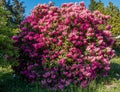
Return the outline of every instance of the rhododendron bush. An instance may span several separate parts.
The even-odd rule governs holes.
[[[101,14],[99,11],[95,11],[92,13],[87,9],[86,9],[84,4],[85,3],[81,2],[78,4],[70,3],[66,4],[62,4],[59,8],[55,6],[51,3],[47,4],[40,4],[38,5],[34,8],[29,16],[25,18],[25,20],[20,24],[19,29],[20,33],[16,36],[12,36],[14,41],[15,39],[14,46],[18,48],[19,52],[18,65],[13,67],[16,73],[20,74],[21,75],[29,81],[32,82],[39,81],[41,85],[52,90],[61,89],[65,88],[71,84],[76,85],[83,87],[85,87],[90,81],[94,79],[98,76],[106,76],[108,71],[110,70],[110,64],[109,60],[114,56],[114,51],[112,50],[113,40],[111,37],[111,34],[109,30],[112,27],[107,24],[107,20],[111,17],[110,16]]]

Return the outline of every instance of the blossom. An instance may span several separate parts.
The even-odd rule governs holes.
[[[85,80],[81,82],[81,87],[85,87],[87,83],[87,81]]]
[[[19,37],[18,36],[14,36],[13,35],[12,40],[18,41]]]
[[[111,28],[110,24],[109,26],[108,24],[106,27],[106,30],[110,30]]]

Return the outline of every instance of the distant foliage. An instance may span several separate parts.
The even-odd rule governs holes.
[[[72,3],[62,4],[60,8],[57,7],[50,3],[48,5],[44,4],[40,4],[38,5],[34,8],[29,16],[25,18],[25,20],[20,24],[19,29],[20,33],[16,36],[13,36],[14,44],[14,46],[18,48],[19,52],[18,65],[13,67],[16,73],[20,74],[30,82],[39,81],[42,86],[51,89],[51,90],[62,89],[72,84],[84,87],[92,80],[96,78],[98,76],[106,76],[108,71],[110,70],[110,64],[109,60],[114,56],[114,51],[112,50],[113,40],[111,37],[110,28],[112,27],[107,24],[107,20],[109,20],[110,16],[101,14],[99,11],[94,11],[92,14],[90,10],[89,10],[85,8],[84,2],[80,2],[82,3],[76,4]]]
[[[13,57],[15,57],[17,55],[15,50],[14,49],[11,41],[11,37],[17,33],[18,25],[22,20],[24,15],[23,14],[23,10],[19,7],[23,7],[22,6],[19,2],[18,0],[12,0],[15,2],[10,3],[11,0],[0,0],[0,65],[2,65],[6,66],[6,64],[8,65],[10,64],[9,63],[12,63],[14,62],[11,62],[10,61],[14,61],[15,61]],[[5,62],[8,61],[9,61],[9,62]],[[14,5],[11,5],[12,4]]]
[[[24,8],[23,4],[24,3],[19,0],[0,0],[0,3],[1,1],[3,5],[2,5],[5,9],[6,10],[10,12],[10,16],[9,14],[7,22],[9,23],[8,27],[9,26],[12,28],[17,28],[19,23],[24,19],[25,6]]]
[[[10,54],[11,56],[14,50],[13,47],[11,43],[11,38],[9,37],[11,37],[15,34],[13,34],[11,29],[7,26],[7,22],[8,18],[7,17],[9,14],[9,12],[5,10],[4,9],[1,4],[0,2],[0,66],[2,62],[3,64],[5,60],[6,61]]]
[[[111,17],[108,22],[112,27],[111,31],[113,36],[117,36],[120,35],[120,9],[111,2],[109,2],[109,3],[106,8],[104,4],[102,1],[103,0],[101,0],[98,2],[95,1],[97,0],[90,0],[90,3],[89,8],[91,11],[98,10],[102,13],[106,15],[110,15]]]

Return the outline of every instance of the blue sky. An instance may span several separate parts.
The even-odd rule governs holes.
[[[59,6],[63,3],[73,2],[77,2],[84,1],[85,4],[88,8],[88,6],[90,2],[90,0],[19,0],[24,2],[24,6],[26,7],[25,11],[25,15],[29,15],[31,10],[35,7],[34,6],[40,3],[42,3],[40,4],[46,3],[46,4],[50,1],[54,2],[56,6]],[[120,0],[101,0],[105,5],[109,4],[107,3],[110,2],[110,1],[114,3],[114,5],[118,6],[120,9]],[[95,0],[97,1],[99,0]]]

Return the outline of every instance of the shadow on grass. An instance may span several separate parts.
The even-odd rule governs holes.
[[[33,91],[30,89],[34,87],[30,87],[27,82],[24,81],[20,78],[16,78],[18,77],[14,78],[12,74],[13,73],[5,73],[7,74],[2,74],[4,75],[0,76],[0,92],[31,92]],[[30,91],[30,90],[31,90],[32,91]],[[36,92],[37,92],[37,91],[36,90]]]
[[[0,72],[0,92],[52,92],[54,91],[50,91],[46,89],[40,87],[40,86],[37,82],[35,83],[29,83],[19,76],[13,77],[13,73],[12,72],[3,74]],[[61,90],[60,92],[62,92]]]
[[[2,73],[4,74],[0,73],[1,74],[0,79],[0,88],[1,88],[0,92],[8,92],[8,89],[10,92],[10,89],[11,91],[10,86],[12,86],[14,82],[10,80],[13,80],[10,78],[11,74],[12,73],[4,73],[6,74]]]
[[[113,82],[117,80],[120,80],[120,64],[115,62],[111,62],[110,66],[111,68],[109,72],[108,71],[108,76],[104,77],[97,78],[96,80],[97,84],[96,82],[97,86],[98,84],[102,84],[103,82],[103,85],[111,85],[112,83]],[[118,62],[119,62],[119,61],[118,60]]]
[[[111,62],[113,63],[111,63],[111,68],[109,72],[109,76],[118,80],[119,78],[120,80],[120,64],[116,63]],[[118,62],[120,62],[119,60]]]

